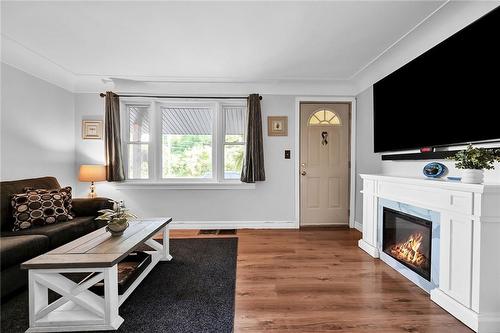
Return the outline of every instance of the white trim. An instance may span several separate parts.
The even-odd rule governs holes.
[[[362,239],[361,238],[358,242],[358,246],[367,253],[374,258],[379,258],[380,254],[377,248],[368,243]]]
[[[473,192],[474,193],[500,193],[500,183],[469,184],[445,179],[440,179],[426,178],[423,176],[408,177],[400,176],[395,176],[380,174],[358,174],[363,179],[387,182],[392,183],[416,185],[449,190]],[[359,192],[370,195],[378,195],[378,193],[365,189]]]
[[[443,292],[438,288],[431,290],[430,297],[432,301],[433,301],[450,313],[456,318],[462,322],[473,330],[477,332],[479,324],[478,321],[478,314],[470,309],[460,304],[455,300]],[[491,332],[499,332],[497,331],[488,331]]]
[[[346,78],[302,77],[262,77],[257,79],[246,77],[183,77],[136,75],[109,75],[75,73],[11,37],[2,33],[0,37],[2,46],[2,62],[8,65],[74,93],[96,93],[107,90],[119,90],[123,92],[136,93],[143,90],[146,84],[149,93],[169,91],[173,94],[198,94],[202,91],[208,94],[215,94],[225,85],[231,88],[223,87],[223,92],[237,95],[258,89],[261,94],[278,95],[297,95],[304,94],[328,96],[329,92],[334,91],[340,94],[355,95],[363,91],[379,79],[387,75],[471,23],[498,6],[496,1],[447,1],[427,16],[374,58]]]
[[[141,190],[145,189],[152,190],[228,190],[232,189],[243,190],[252,190],[256,188],[256,184],[252,183],[232,182],[228,181],[215,183],[213,182],[184,182],[174,183],[160,182],[126,181],[119,183],[114,183],[113,186],[118,190]]]
[[[354,229],[355,225],[354,217],[355,205],[355,193],[356,161],[355,157],[356,145],[356,98],[347,96],[331,96],[327,97],[317,96],[300,96],[295,99],[295,150],[294,166],[295,178],[295,208],[296,228],[300,228],[300,174],[299,170],[300,162],[300,102],[345,102],[351,104],[350,139],[350,164],[349,207],[350,212],[349,219],[349,227]]]
[[[354,221],[354,228],[361,232],[362,232],[363,228],[363,227],[362,223],[358,222],[359,221]]]
[[[224,150],[226,145],[240,145],[245,146],[245,142],[231,143],[225,143],[225,111],[227,107],[238,108],[246,108],[247,104],[246,100],[227,100],[216,99],[204,100],[187,98],[180,101],[166,101],[153,97],[125,97],[120,99],[121,114],[122,149],[124,158],[126,181],[118,185],[117,188],[124,189],[128,188],[141,189],[234,189],[255,189],[255,184],[243,184],[237,179],[224,178]],[[163,155],[162,150],[162,108],[185,108],[188,107],[208,109],[213,114],[212,133],[212,176],[208,178],[202,178],[188,177],[162,178]],[[150,126],[149,141],[145,142],[139,141],[130,142],[129,106],[147,107],[150,120]],[[129,179],[128,171],[129,167],[128,148],[130,144],[148,144],[148,179]],[[248,120],[244,119],[245,125]]]
[[[238,229],[297,229],[296,222],[294,221],[174,221],[170,223],[170,229]]]
[[[229,181],[233,181],[235,179],[225,178],[225,150],[226,146],[235,146],[239,145],[243,146],[244,152],[246,151],[246,137],[247,126],[248,120],[246,115],[247,113],[247,100],[240,100],[238,101],[221,101],[218,106],[219,108],[218,114],[220,118],[218,123],[221,129],[221,135],[216,136],[220,141],[217,146],[220,150],[217,156],[220,167],[218,173],[218,178],[220,182]],[[226,116],[227,108],[243,108],[245,115],[243,121],[244,125],[243,138],[243,142],[226,142]]]
[[[407,33],[398,39],[394,44],[390,46],[351,77],[350,82],[355,85],[356,94],[363,92],[379,80],[383,78],[416,58],[440,43],[458,32],[498,6],[498,1],[448,1],[448,0],[436,9],[421,22]]]
[[[352,80],[359,74],[369,67],[391,49],[401,42],[405,38],[409,35],[425,22],[432,16],[446,5],[448,4],[450,0],[446,0],[446,1],[424,18],[412,28],[407,32],[400,37],[394,42],[385,49],[379,54],[359,69],[353,74],[349,78],[349,80]]]

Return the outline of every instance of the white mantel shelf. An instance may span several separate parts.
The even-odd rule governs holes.
[[[436,179],[420,177],[406,177],[377,174],[360,174],[362,179],[367,179],[384,181],[389,182],[409,184],[419,185],[427,187],[438,188],[478,193],[491,192],[495,192],[500,193],[500,183],[472,184],[462,183],[459,181],[453,181],[446,179]]]
[[[480,184],[467,184],[455,181],[380,175],[362,174],[363,184],[363,237],[358,243],[360,247],[373,257],[378,258],[381,241],[377,232],[379,224],[379,199],[387,199],[435,211],[440,214],[439,286],[431,291],[431,299],[475,331],[481,333],[500,333],[500,183]]]

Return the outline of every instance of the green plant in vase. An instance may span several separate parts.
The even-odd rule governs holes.
[[[455,161],[455,167],[462,170],[462,182],[479,184],[483,182],[484,178],[484,169],[489,170],[494,169],[494,162],[496,161],[500,162],[500,149],[494,148],[476,148],[469,144],[467,148],[458,152],[454,155],[448,158]]]
[[[113,209],[107,209],[99,210],[100,215],[95,220],[100,220],[107,221],[108,223],[106,230],[110,232],[114,236],[118,236],[122,235],[124,231],[129,225],[129,221],[136,218],[136,216],[128,211],[123,201],[118,201],[110,200],[113,204]]]

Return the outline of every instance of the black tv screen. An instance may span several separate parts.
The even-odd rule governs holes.
[[[375,84],[373,88],[374,100],[374,152],[381,152],[414,149],[422,147],[448,146],[462,143],[492,141],[500,140],[500,7],[487,14]]]

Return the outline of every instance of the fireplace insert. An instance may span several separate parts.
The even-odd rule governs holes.
[[[390,256],[415,272],[430,282],[431,268],[431,251],[432,229],[432,222],[421,218],[385,207],[383,209],[383,245],[382,243],[383,252]]]

